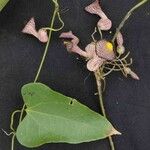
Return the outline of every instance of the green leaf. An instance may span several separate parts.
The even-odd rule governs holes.
[[[10,0],[0,0],[0,12],[2,10],[9,1]]]
[[[25,85],[22,89],[22,95],[25,103],[27,107],[26,112],[27,114],[23,120],[19,125],[17,129],[16,136],[19,142],[23,145],[27,147],[37,147],[46,143],[57,143],[59,142],[77,144],[75,143],[87,142],[105,138],[108,136],[115,134],[119,134],[113,127],[107,119],[95,112],[91,110],[77,101],[70,98],[54,91],[45,85],[40,83],[32,83]]]

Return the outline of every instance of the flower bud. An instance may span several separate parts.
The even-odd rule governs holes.
[[[118,46],[119,45],[123,45],[124,41],[123,36],[120,31],[117,35],[116,39],[117,41]]]
[[[121,55],[124,54],[125,50],[125,48],[122,44],[121,46],[117,46],[117,53]]]
[[[136,80],[140,80],[140,79],[136,73],[132,71],[129,67],[124,67],[124,69],[125,73],[131,75],[132,78]]]

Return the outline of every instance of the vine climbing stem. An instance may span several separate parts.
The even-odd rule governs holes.
[[[54,31],[50,30],[49,35],[48,41],[46,45],[42,59],[39,67],[35,78],[34,81],[34,83],[37,82],[38,79],[43,65],[47,54],[50,41],[52,36],[52,32]],[[56,9],[55,9],[52,19],[51,23],[50,28],[53,28],[54,23],[56,15],[58,10]]]
[[[14,146],[15,138],[15,134],[13,134],[12,139],[11,146],[11,150],[14,150]]]
[[[134,11],[147,2],[150,1],[150,0],[143,0],[137,4],[132,8],[130,9],[122,20],[117,29],[116,30],[116,31],[112,39],[112,40],[113,46],[115,41],[115,40],[118,34],[126,22],[132,14]],[[94,72],[94,73],[96,80],[97,87],[99,99],[100,106],[102,111],[103,116],[107,118],[107,117],[104,105],[102,93],[102,84],[101,80],[102,80],[101,76],[101,72],[99,69]],[[111,150],[115,150],[115,146],[113,140],[111,136],[107,137],[109,138],[109,142],[110,144]]]
[[[48,40],[46,44],[46,45],[42,59],[37,72],[34,80],[34,83],[36,83],[38,79],[42,69],[43,65],[45,61],[45,60],[48,50],[52,35],[54,23],[56,16],[58,12],[58,7],[59,6],[55,5],[55,9],[53,15],[50,27],[51,31],[50,29],[49,34]],[[24,104],[22,108],[21,113],[19,119],[19,123],[22,121],[24,109],[25,109],[26,105]]]
[[[99,69],[94,72],[94,73],[96,80],[97,87],[99,99],[100,107],[102,111],[103,116],[106,118],[107,118],[107,117],[104,105],[102,93],[102,86],[101,79],[102,81],[101,76],[101,74]],[[111,150],[115,150],[115,146],[113,140],[111,136],[108,137],[111,149]]]
[[[143,0],[137,4],[132,8],[130,9],[122,20],[121,22],[116,30],[116,31],[112,39],[112,43],[114,44],[114,42],[118,34],[124,25],[126,21],[127,21],[134,11],[147,2],[150,1],[150,0]]]
[[[38,79],[42,69],[43,65],[45,61],[45,59],[47,55],[48,50],[52,35],[53,30],[54,31],[56,32],[60,30],[64,27],[64,23],[60,16],[59,9],[59,3],[58,5],[57,0],[52,0],[55,5],[55,7],[52,18],[50,25],[50,26],[51,27],[47,28],[44,29],[49,30],[49,34],[47,43],[46,44],[46,45],[41,61],[37,72],[34,80],[34,83],[36,83]],[[57,16],[62,25],[60,28],[56,29],[53,28],[56,16]],[[19,120],[19,124],[21,123],[23,116],[24,111],[26,107],[26,105],[24,104],[20,112]],[[14,143],[16,134],[14,129],[12,133],[13,134],[11,142],[11,150],[14,150]],[[11,129],[12,129],[13,123],[13,119],[11,119]],[[13,116],[15,115],[13,114],[17,112],[15,111],[12,115],[12,117],[10,118],[14,118]]]
[[[47,55],[48,50],[52,35],[52,32],[55,31],[55,32],[61,30],[63,28],[64,24],[64,23],[61,18],[59,12],[59,6],[57,2],[58,1],[53,1],[55,5],[55,9],[52,17],[51,23],[49,28],[44,28],[49,30],[48,42],[47,40],[46,46],[41,60],[41,61],[37,72],[34,80],[34,83],[36,83],[38,79],[42,69],[43,65],[45,61],[45,59]],[[59,20],[62,24],[62,25],[59,29],[55,29],[53,28],[56,16],[58,16]],[[25,103],[22,108],[19,120],[19,123],[22,121],[23,115],[24,110],[26,106],[25,107]]]

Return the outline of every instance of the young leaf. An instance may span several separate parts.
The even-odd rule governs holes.
[[[10,0],[0,0],[0,12],[2,10],[9,1]]]
[[[27,107],[26,112],[27,114],[23,120],[19,125],[17,129],[16,136],[19,142],[23,145],[27,147],[37,147],[44,144],[49,143],[55,143],[62,142],[76,144],[76,143],[87,142],[105,138],[111,135],[115,134],[119,134],[113,127],[109,121],[105,118],[97,113],[91,110],[77,101],[61,94],[54,91],[45,85],[40,83],[32,83],[25,85],[22,89],[22,95],[25,103]]]

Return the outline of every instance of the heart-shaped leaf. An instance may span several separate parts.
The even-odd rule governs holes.
[[[56,143],[60,142],[71,143],[75,144],[78,143],[92,141],[105,138],[108,136],[118,133],[107,119],[95,112],[91,110],[77,101],[61,94],[54,91],[45,85],[40,83],[31,83],[26,85],[22,89],[22,95],[25,103],[27,107],[26,112],[27,114],[23,120],[19,125],[17,129],[16,136],[19,142],[23,145],[27,147],[37,147],[46,143]]]
[[[9,1],[10,0],[0,0],[0,12],[2,10]]]

